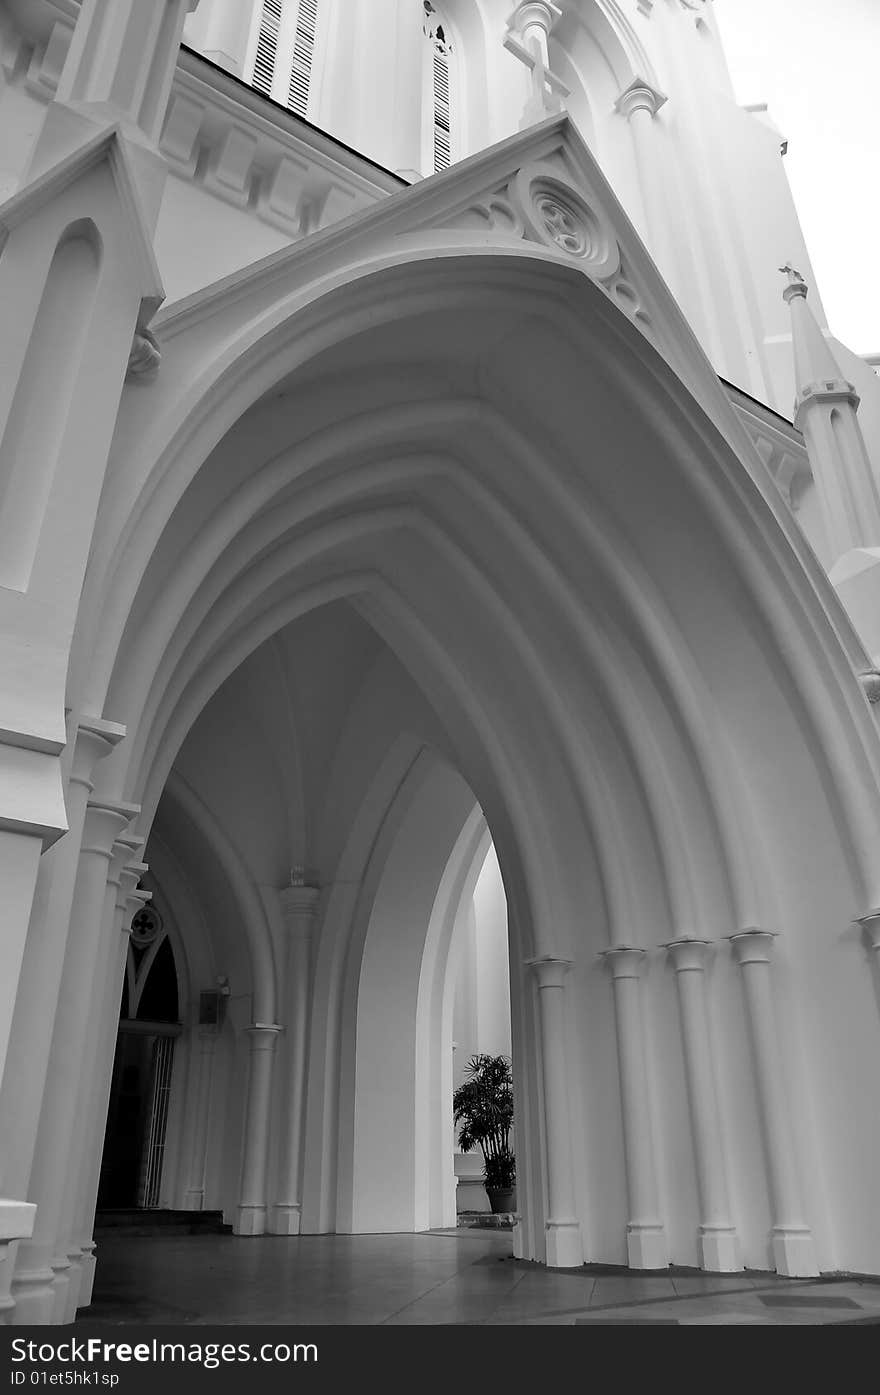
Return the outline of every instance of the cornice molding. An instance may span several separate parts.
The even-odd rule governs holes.
[[[364,208],[405,186],[405,181],[300,120],[187,47],[181,47],[159,148],[173,173],[189,182],[199,184],[207,193],[246,211],[294,240]],[[14,10],[13,17],[25,43],[36,44],[23,79],[30,94],[47,103],[54,99],[79,7],[68,0],[45,0],[33,10]]]

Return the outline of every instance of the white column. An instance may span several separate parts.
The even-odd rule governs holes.
[[[50,1052],[57,999],[61,983],[87,800],[91,791],[94,766],[112,751],[125,729],[98,719],[88,719],[73,727],[69,774],[66,788],[67,834],[44,855],[38,871],[40,839],[0,833],[0,885],[4,886],[0,919],[0,1023],[8,1035],[8,1057],[0,1091],[0,1168],[5,1188],[22,1197],[32,1194],[31,1175]],[[0,1265],[0,1308],[9,1307],[13,1262]],[[19,973],[14,957],[23,950],[14,933],[16,918],[28,931]],[[7,1051],[3,1037],[0,1061]],[[3,1002],[7,990],[12,996]]]
[[[548,1205],[549,1213],[545,1223],[547,1266],[570,1268],[584,1263],[584,1248],[575,1205],[565,1046],[564,980],[571,965],[570,960],[548,956],[527,961],[537,980],[542,1050],[542,1071],[547,1157]]]
[[[632,133],[644,213],[639,233],[666,278],[672,280],[676,268],[675,259],[668,236],[670,213],[664,193],[663,169],[655,122],[656,116],[667,100],[666,96],[642,79],[636,79],[619,95],[615,107],[628,121]]]
[[[772,1244],[777,1273],[793,1277],[814,1277],[819,1273],[811,1230],[804,1222],[802,1200],[788,1113],[788,1097],[779,1047],[770,967],[774,933],[752,928],[731,936],[730,941],[741,970],[762,1116],[773,1213]]]
[[[272,1208],[269,1223],[270,1233],[289,1235],[300,1234],[302,1197],[302,1162],[311,989],[311,945],[319,892],[318,888],[303,885],[284,888],[280,894],[287,936],[287,952],[283,1006],[286,1034],[282,1044],[284,1053],[283,1098],[280,1123],[281,1139],[277,1189],[278,1199]]]
[[[561,96],[567,95],[568,90],[550,69],[549,56],[549,35],[563,12],[552,0],[522,0],[508,19],[505,46],[526,65],[530,73],[531,93],[520,121],[520,129],[524,129],[562,111]]]
[[[660,1220],[650,1114],[639,981],[645,956],[643,949],[617,945],[603,953],[603,958],[611,973],[613,985],[628,1196],[630,1218],[627,1227],[628,1264],[632,1269],[658,1269],[669,1266],[664,1226]]]
[[[258,1235],[266,1232],[266,1199],[273,1060],[277,1038],[282,1029],[279,1025],[255,1023],[247,1029],[250,1035],[250,1068],[245,1126],[244,1151],[240,1196],[233,1228],[236,1235]]]
[[[184,1196],[184,1209],[200,1212],[204,1207],[206,1169],[209,1134],[211,1096],[218,1030],[216,1025],[194,1027],[191,1036],[191,1049],[194,1053],[193,1069],[195,1077],[195,1086],[193,1094],[193,1122],[189,1148],[189,1160],[187,1172],[187,1184]]]
[[[666,944],[675,971],[680,1011],[684,1056],[701,1211],[700,1236],[701,1266],[711,1272],[734,1272],[742,1269],[736,1232],[731,1222],[724,1157],[708,1024],[704,969],[710,941],[681,939]]]
[[[13,1283],[16,1325],[52,1323],[57,1304],[66,1304],[68,1258],[59,1251],[66,1174],[70,1165],[80,1072],[87,1031],[87,1008],[90,986],[96,973],[102,911],[113,843],[131,819],[131,809],[90,801],[87,807],[65,958],[31,1179],[31,1197],[39,1206],[33,1237],[20,1246]]]
[[[91,992],[86,1008],[87,1023],[79,1081],[74,1127],[70,1143],[70,1164],[66,1176],[58,1252],[66,1252],[69,1263],[66,1309],[56,1312],[56,1322],[72,1321],[79,1303],[83,1256],[82,1242],[91,1240],[80,1232],[83,1193],[94,1155],[101,1153],[105,1119],[99,1116],[97,1085],[105,1064],[98,1056],[105,1034],[105,1023],[108,1018],[113,1025],[114,1037],[119,1015],[120,983],[114,971],[112,979],[109,972],[116,969],[114,926],[116,904],[123,865],[132,858],[132,842],[142,847],[143,839],[122,838],[114,841],[101,917],[100,940]]]
[[[131,921],[137,910],[151,899],[151,893],[138,889],[138,881],[148,869],[145,864],[132,860],[143,845],[143,838],[124,836],[116,841],[109,883],[112,901],[103,988],[104,1010],[98,1017],[88,1104],[88,1125],[75,1201],[71,1230],[72,1250],[68,1251],[72,1267],[79,1262],[79,1286],[70,1296],[67,1312],[71,1321],[76,1308],[86,1306],[91,1302],[95,1265],[94,1219],[100,1175],[119,1018],[119,1007],[126,963]]]
[[[782,293],[791,315],[796,391],[793,422],[803,434],[821,504],[830,547],[836,564],[831,571],[832,579],[837,584],[840,560],[853,551],[880,546],[880,494],[858,418],[859,396],[842,371],[827,340],[808,305],[808,288],[799,273],[789,265],[780,269],[790,278]]]

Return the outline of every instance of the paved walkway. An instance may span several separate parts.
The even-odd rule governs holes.
[[[685,1270],[656,1277],[604,1270],[555,1271],[512,1259],[510,1234],[461,1229],[413,1235],[328,1236],[237,1238],[225,1235],[154,1237],[111,1237],[101,1240],[93,1305],[78,1316],[88,1324],[299,1325],[457,1324],[504,1325],[670,1324],[807,1324],[880,1323],[880,1280],[786,1280],[755,1272],[715,1277]]]

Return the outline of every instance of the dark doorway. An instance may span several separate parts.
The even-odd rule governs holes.
[[[133,920],[122,998],[98,1194],[98,1210],[149,1209],[159,1205],[175,1041],[180,1032],[178,982],[173,950],[158,913],[151,907],[144,907]]]

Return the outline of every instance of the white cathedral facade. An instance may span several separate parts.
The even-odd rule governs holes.
[[[0,1322],[68,1323],[92,1296],[95,1207],[220,1211],[238,1236],[413,1231],[456,1224],[451,1094],[464,1051],[511,1047],[516,1085],[517,1255],[551,1265],[880,1273],[876,1165],[880,1144],[880,486],[880,384],[871,366],[829,335],[784,172],[783,139],[765,110],[736,105],[709,0],[66,0],[4,0],[0,29]]]

